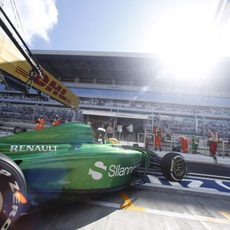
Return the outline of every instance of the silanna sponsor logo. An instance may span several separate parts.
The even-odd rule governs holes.
[[[99,180],[103,178],[103,172],[103,171],[106,172],[109,178],[110,177],[120,177],[129,175],[133,172],[136,167],[137,166],[122,166],[119,164],[113,164],[108,166],[106,165],[101,161],[96,161],[94,165],[97,169],[97,170],[92,170],[94,169],[89,168],[89,170],[88,174],[91,175],[92,179],[95,180]],[[102,171],[100,170],[104,170]],[[98,170],[99,169],[99,172]]]
[[[49,145],[11,145],[10,148],[10,152],[34,152],[32,151],[37,152],[44,152],[57,151],[57,146]]]

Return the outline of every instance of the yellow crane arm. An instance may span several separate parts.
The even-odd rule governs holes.
[[[2,29],[0,31],[0,70],[6,73],[20,81],[26,84],[30,85],[34,88],[48,95],[52,98],[65,105],[74,109],[77,109],[79,105],[79,98],[51,74],[39,65],[33,65],[33,58],[31,62],[30,59],[32,55],[30,51],[26,53],[18,44],[13,36],[11,36],[12,30],[6,29],[9,33],[6,33],[5,28],[5,23],[1,18],[1,25]],[[24,55],[29,53],[28,57]],[[27,50],[29,48],[26,46]]]

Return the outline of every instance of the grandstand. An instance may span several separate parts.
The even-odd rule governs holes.
[[[220,62],[218,76],[207,82],[205,87],[186,82],[176,82],[174,76],[162,72],[158,58],[154,56],[142,54],[89,52],[53,51],[34,51],[33,53],[40,64],[57,78],[63,82],[71,91],[80,97],[80,109],[76,112],[69,109],[44,95],[40,95],[33,89],[27,94],[22,93],[0,83],[0,118],[2,122],[17,121],[21,120],[32,124],[42,112],[50,123],[56,114],[59,114],[64,122],[69,121],[79,121],[90,122],[95,130],[100,124],[106,126],[112,122],[115,131],[114,136],[118,137],[117,126],[122,124],[123,132],[118,138],[135,141],[140,140],[140,135],[150,131],[156,125],[160,125],[164,131],[165,135],[197,135],[206,140],[208,131],[213,127],[217,129],[222,139],[226,141],[230,140],[230,104],[229,81],[228,74],[230,71],[228,63],[230,60],[226,58]],[[129,124],[133,124],[134,130],[131,135],[126,128]]]

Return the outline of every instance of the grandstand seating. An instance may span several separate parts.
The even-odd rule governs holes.
[[[173,133],[191,135],[196,133],[201,136],[205,136],[210,128],[214,127],[220,132],[221,138],[230,139],[230,98],[211,97],[209,102],[202,100],[201,96],[172,94],[167,94],[148,92],[138,92],[133,89],[131,91],[125,90],[110,90],[98,87],[89,89],[79,88],[70,88],[73,92],[78,94],[80,98],[80,110],[92,109],[106,111],[125,111],[131,113],[142,114],[146,114],[157,117],[161,120],[160,125],[166,129],[172,129]],[[78,120],[84,120],[82,115],[79,111],[76,115],[69,109],[65,108],[53,100],[45,101],[33,93],[25,95],[16,91],[12,91],[6,90],[0,83],[0,119],[5,120],[20,119],[24,121],[33,122],[41,113],[45,115],[48,122],[52,120],[56,114],[60,115],[63,121]],[[139,126],[138,121],[136,126]]]
[[[91,89],[75,88],[71,88],[69,89],[80,97],[88,98],[92,98],[92,94],[98,98],[103,99],[105,98],[110,99],[124,100],[133,101],[151,102],[160,103],[165,103],[181,105],[202,106],[206,106],[213,107],[211,106],[220,107],[229,107],[230,109],[230,98],[221,97],[212,97],[208,100],[203,100],[205,99],[201,97],[203,96],[191,95],[187,95],[164,93],[157,93],[140,91],[133,92],[135,91],[131,91],[104,89]]]

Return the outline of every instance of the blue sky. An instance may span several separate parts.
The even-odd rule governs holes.
[[[72,50],[105,51],[138,51],[141,41],[141,37],[146,24],[149,18],[152,18],[152,15],[157,15],[157,10],[164,5],[168,1],[159,1],[157,2],[149,0],[101,0],[74,0],[70,1],[57,0],[56,4],[58,11],[58,23],[49,33],[51,42],[48,43],[42,39],[35,39],[33,45],[36,49],[61,49]]]
[[[23,26],[24,38],[32,49],[53,50],[95,51],[135,52],[148,53],[164,52],[164,47],[178,47],[190,38],[196,41],[198,37],[203,37],[203,28],[208,27],[212,23],[219,0],[55,0],[17,0],[15,2]],[[5,0],[1,0],[6,8],[8,3],[8,13],[12,6]],[[12,20],[16,17],[12,14]],[[191,45],[197,46],[196,43]]]
[[[70,0],[66,1],[62,0],[56,0],[56,6],[58,10],[58,22],[49,33],[50,41],[49,43],[41,39],[35,39],[32,46],[37,49],[55,49],[93,51],[107,51],[130,52],[148,52],[148,46],[151,41],[148,41],[147,37],[151,37],[153,36],[156,23],[164,17],[168,20],[170,20],[171,14],[167,19],[167,12],[173,11],[177,13],[176,9],[185,8],[190,7],[192,1],[194,5],[199,6],[196,10],[202,9],[206,9],[210,11],[210,15],[214,15],[213,7],[216,3],[216,1],[203,1],[203,5],[198,0],[189,1],[185,4],[186,1],[164,0],[157,1],[151,0]],[[209,7],[204,6],[209,2]],[[154,37],[152,41],[154,44]]]

